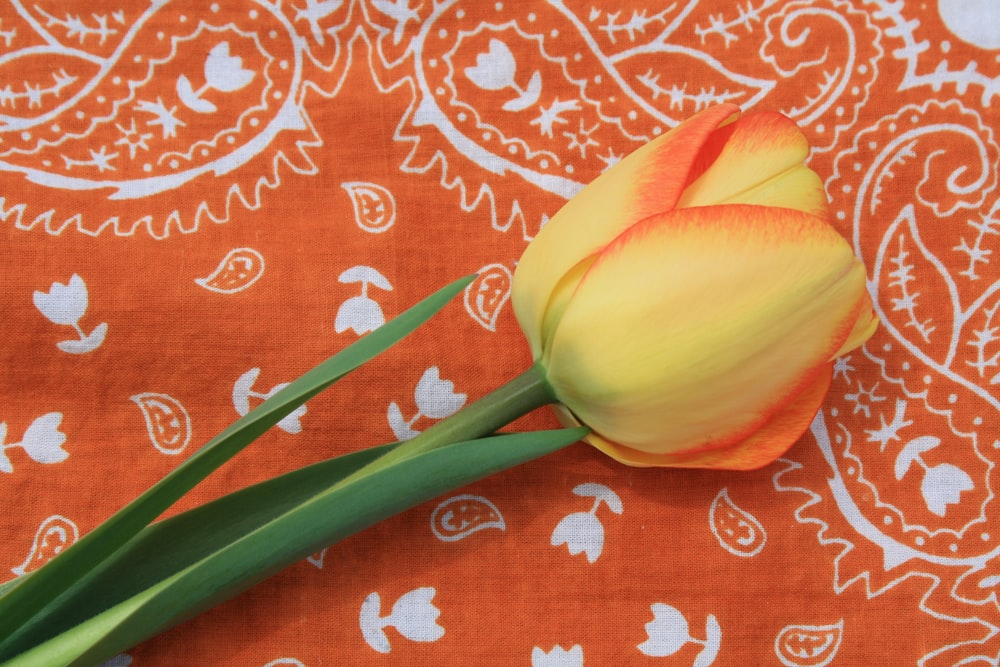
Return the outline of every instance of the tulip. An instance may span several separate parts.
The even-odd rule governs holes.
[[[804,163],[809,146],[792,121],[777,114],[740,115],[737,106],[723,105],[706,110],[627,157],[568,202],[527,248],[514,275],[511,300],[535,358],[529,370],[454,413],[466,399],[435,371],[418,382],[418,406],[425,415],[445,417],[401,444],[339,457],[256,485],[148,528],[170,505],[269,427],[281,423],[317,393],[397,342],[473,281],[471,276],[446,287],[304,374],[208,442],[166,478],[28,577],[0,586],[0,662],[9,667],[78,663],[95,664],[335,542],[375,522],[484,477],[585,439],[617,460],[633,465],[753,469],[781,455],[809,427],[831,383],[834,359],[866,341],[877,325],[862,265],[830,223],[821,181]],[[407,592],[384,617],[376,593],[362,608],[362,633],[376,651],[390,650],[384,628],[390,625],[409,640],[428,641],[441,637],[431,588]],[[682,615],[667,605],[655,605],[642,653],[669,656],[690,641]],[[596,559],[604,531],[592,512],[572,513],[557,525],[551,540]],[[35,292],[36,306],[53,321],[71,323],[86,309],[85,285],[74,277],[69,286],[55,283],[49,293]],[[941,514],[969,484],[943,464],[926,475],[928,507]],[[547,403],[573,428],[546,432],[495,434],[503,426]],[[29,453],[51,462],[64,455],[57,419],[50,415],[24,438]],[[710,615],[698,662],[711,662],[719,648],[719,623]],[[957,483],[958,492],[932,494],[927,489],[943,480]],[[220,48],[216,57],[222,69],[239,66]],[[151,579],[147,554],[156,553]]]
[[[783,454],[805,432],[829,389],[835,358],[862,344],[877,327],[863,266],[831,224],[821,179],[804,164],[810,148],[795,123],[778,113],[741,114],[734,104],[708,108],[625,158],[576,195],[544,226],[522,256],[513,279],[512,305],[537,363],[553,393],[562,422],[592,429],[585,440],[615,459],[630,465],[754,469]]]

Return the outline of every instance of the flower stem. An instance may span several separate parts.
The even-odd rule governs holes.
[[[433,425],[412,439],[404,442],[367,466],[381,468],[430,450],[447,445],[479,438],[489,434],[539,407],[556,402],[555,397],[545,378],[543,369],[535,363],[529,369],[480,399],[468,405],[453,415]]]

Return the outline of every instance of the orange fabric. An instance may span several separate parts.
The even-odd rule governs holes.
[[[524,369],[531,359],[508,306],[509,276],[526,243],[571,194],[624,154],[713,101],[785,112],[802,125],[814,148],[810,164],[824,178],[835,222],[865,262],[881,327],[869,344],[836,362],[829,396],[809,432],[777,463],[750,473],[626,468],[583,444],[437,499],[315,555],[240,597],[119,656],[112,664],[144,666],[496,665],[913,665],[994,664],[1000,651],[1000,512],[996,502],[1000,357],[997,311],[1000,10],[989,0],[758,2],[305,0],[285,3],[199,1],[98,3],[39,0],[0,7],[0,216],[2,223],[0,374],[0,580],[33,570],[156,480],[267,393],[446,282],[476,270],[482,275],[464,295],[407,342],[315,399],[195,491],[181,509],[283,471],[427,427],[456,401],[443,381],[471,400]],[[525,428],[557,425],[548,411],[519,423]]]

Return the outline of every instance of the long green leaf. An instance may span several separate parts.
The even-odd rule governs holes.
[[[183,495],[264,432],[305,402],[348,373],[393,345],[425,322],[471,282],[474,276],[468,276],[445,287],[301,376],[210,441],[167,476],[46,565],[42,569],[21,578],[0,597],[0,656],[9,655],[8,644],[13,634],[49,601],[58,597],[85,573],[94,568],[132,538]]]
[[[93,665],[232,596],[319,549],[408,508],[486,476],[562,448],[580,439],[586,429],[563,430],[499,436],[452,445],[433,450],[338,486],[335,482],[375,457],[368,451],[329,461],[269,481],[152,526],[94,574],[67,593],[73,597],[55,601],[64,611],[45,620],[60,629],[82,622],[81,630],[68,632],[4,665],[11,666]],[[99,594],[102,605],[115,605],[87,621],[82,617],[100,610],[88,600]],[[91,607],[84,613],[71,613],[74,601]],[[302,499],[325,483],[327,488],[307,499]]]
[[[0,657],[1,661],[48,640],[144,591],[152,588],[193,564],[232,543],[316,496],[385,453],[395,445],[385,445],[343,455],[290,472],[226,495],[216,500],[147,527],[133,540],[50,603],[18,631],[6,654]]]

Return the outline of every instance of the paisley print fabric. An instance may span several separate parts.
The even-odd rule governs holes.
[[[836,224],[864,261],[882,328],[864,347],[838,360],[831,394],[809,431],[784,459],[753,473],[628,469],[581,445],[454,492],[315,554],[249,592],[111,660],[114,666],[522,665],[536,667],[615,665],[996,665],[1000,659],[1000,518],[994,470],[1000,460],[1000,208],[999,199],[1000,7],[989,0],[752,0],[735,4],[710,0],[449,0],[9,1],[0,4],[0,357],[0,581],[35,570],[296,375],[461,274],[480,274],[463,296],[407,341],[292,414],[182,502],[181,510],[266,477],[341,453],[415,434],[523,370],[531,360],[508,304],[512,269],[526,244],[567,198],[634,148],[714,102],[783,112],[801,125],[815,147],[809,163],[824,178]],[[554,426],[552,414],[541,410],[517,423],[525,428]]]

